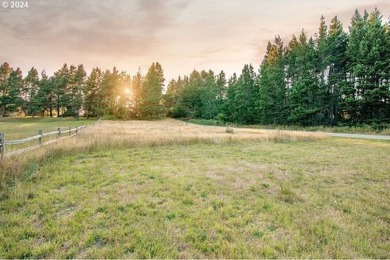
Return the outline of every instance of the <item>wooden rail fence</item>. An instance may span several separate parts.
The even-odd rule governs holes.
[[[34,141],[34,140],[38,140],[38,145],[42,145],[42,141],[43,137],[47,136],[56,135],[59,137],[63,134],[69,133],[68,134],[70,137],[73,131],[77,135],[78,131],[86,127],[86,125],[82,125],[74,128],[69,127],[69,128],[65,130],[57,127],[57,131],[56,131],[45,133],[40,129],[38,131],[38,135],[22,139],[16,140],[6,140],[6,138],[5,134],[0,132],[0,150],[1,158],[3,158],[5,154],[6,148],[7,146],[11,145],[22,144]],[[19,151],[18,149],[17,151],[13,151],[15,152]]]

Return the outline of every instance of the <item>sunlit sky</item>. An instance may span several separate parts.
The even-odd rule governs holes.
[[[13,67],[19,67],[26,73],[33,66],[40,70],[45,69],[50,75],[65,63],[78,65],[83,64],[88,72],[97,66],[103,69],[110,69],[114,66],[133,75],[140,68],[144,75],[151,63],[157,61],[161,63],[167,80],[189,73],[193,70],[211,69],[217,72],[224,70],[229,77],[233,72],[240,72],[244,64],[252,63],[257,70],[264,55],[267,42],[273,40],[278,33],[287,44],[293,34],[299,34],[303,27],[311,36],[318,30],[320,16],[324,15],[328,24],[333,16],[337,15],[347,29],[355,9],[372,11],[377,6],[386,21],[390,16],[390,1],[350,0],[129,0],[28,0],[29,7],[25,9],[13,9],[0,7],[0,62],[8,61]]]

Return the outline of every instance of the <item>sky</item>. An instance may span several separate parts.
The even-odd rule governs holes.
[[[335,14],[342,21],[346,31],[355,9],[372,11],[376,6],[381,12],[386,22],[390,16],[390,1],[350,0],[103,0],[19,0],[28,3],[28,7],[21,9],[11,9],[11,0],[4,0],[0,9],[0,63],[7,62],[14,68],[20,67],[25,74],[33,66],[39,70],[46,70],[50,75],[65,63],[74,65],[83,64],[88,73],[95,67],[111,69],[115,66],[133,76],[140,68],[145,75],[149,66],[154,62],[159,62],[163,67],[166,81],[181,75],[188,75],[194,70],[211,69],[217,73],[222,70],[230,77],[234,72],[240,73],[244,65],[250,63],[257,69],[263,59],[268,41],[272,41],[276,35],[280,35],[286,45],[293,34],[299,34],[303,28],[311,36],[318,30],[321,15],[324,15],[328,25]],[[8,8],[4,8],[4,2],[8,3]]]

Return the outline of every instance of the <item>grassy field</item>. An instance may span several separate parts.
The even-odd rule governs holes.
[[[93,123],[97,120],[92,119],[88,120],[84,119],[76,120],[73,118],[0,118],[0,132],[5,133],[6,140],[14,140],[21,139],[37,135],[40,128],[44,132],[51,132],[55,131],[59,128],[65,130],[70,127],[75,128],[73,127],[84,125],[88,125]],[[6,151],[12,151],[29,146],[38,142],[32,142],[27,144],[17,145],[12,145],[7,147]],[[45,137],[43,141],[46,141],[57,137]]]
[[[88,120],[84,119],[76,120],[73,118],[0,118],[0,132],[4,132],[8,140],[20,139],[32,136],[37,135],[40,128],[43,132],[47,132],[56,131],[58,127],[64,129],[70,127],[74,127],[84,125],[88,125],[95,122],[95,119],[90,119]]]
[[[305,127],[294,125],[241,125],[238,127],[261,129],[275,129],[284,130],[307,131],[317,132],[340,133],[365,134],[382,135],[390,135],[390,124],[375,124],[377,125],[346,126],[335,126],[331,127],[327,126],[309,126]],[[214,125],[218,126],[227,125],[234,125],[234,124],[221,121],[213,119],[192,119],[187,122],[196,124],[205,125]]]
[[[104,122],[87,128],[76,137],[61,141],[49,147],[39,149],[20,158],[7,159],[2,162],[0,202],[0,258],[271,258],[275,257],[326,258],[390,258],[390,208],[388,203],[390,196],[389,160],[390,142],[328,138],[321,134],[234,128],[198,126],[172,120],[151,122]]]

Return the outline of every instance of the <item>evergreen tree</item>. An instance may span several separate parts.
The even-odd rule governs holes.
[[[385,26],[382,23],[382,16],[376,8],[369,16],[367,20],[367,29],[365,37],[365,41],[361,43],[361,52],[362,58],[361,68],[364,72],[365,79],[363,88],[361,114],[365,123],[377,123],[386,121],[390,123],[389,96],[389,86],[390,74],[389,70],[390,66],[390,56],[389,33]]]
[[[226,111],[224,111],[227,97],[227,84],[226,75],[224,71],[223,70],[217,75],[215,85],[216,83],[217,98],[216,102],[217,110],[217,114],[216,119],[221,120],[226,120]]]
[[[197,72],[199,71],[194,70],[190,75],[187,81],[183,90],[182,99],[180,105],[181,107],[185,109],[187,118],[188,117],[201,117],[202,112],[201,107],[202,107],[202,103],[200,97],[201,92],[202,80],[201,73]]]
[[[319,57],[314,40],[311,37],[308,41],[306,33],[302,30],[298,41],[294,36],[292,41],[289,44],[289,48],[287,52],[287,62],[288,66],[287,73],[289,88],[289,114],[288,121],[293,124],[306,125],[321,124],[324,119],[323,102],[324,98],[323,91],[318,81],[319,75],[318,67],[319,61]]]
[[[161,118],[164,114],[164,108],[162,104],[162,92],[163,88],[164,80],[163,70],[160,64],[157,62],[151,65],[145,77],[144,82],[142,88],[142,103],[140,107],[142,118]]]
[[[345,97],[343,104],[347,114],[352,123],[367,123],[389,121],[389,89],[388,91],[390,57],[389,56],[389,37],[388,24],[382,25],[382,16],[376,8],[372,13],[368,14],[366,11],[362,17],[356,10],[351,22],[349,41],[347,49],[348,67],[347,65],[348,75],[348,86],[344,88],[343,93]]]
[[[64,108],[67,104],[68,102],[68,98],[66,94],[67,89],[70,78],[69,75],[69,69],[67,64],[64,64],[62,68],[55,72],[53,78],[52,77],[53,85],[54,95],[57,117],[62,116],[64,116]]]
[[[253,65],[244,65],[244,67],[241,74],[235,83],[234,90],[235,88],[234,99],[234,117],[237,123],[248,124],[252,124],[257,122],[258,114],[257,105],[259,97],[259,88],[256,81],[256,75],[253,69]]]
[[[10,88],[9,87],[9,77],[11,73],[13,70],[11,66],[6,62],[4,62],[4,63],[0,65],[0,98],[1,112],[1,116],[4,117],[6,116],[7,108],[7,104],[11,103],[10,102],[9,93]]]
[[[133,75],[131,86],[132,86],[133,99],[134,101],[133,107],[134,111],[134,117],[137,118],[141,118],[141,113],[142,95],[143,77],[141,73],[140,68],[134,77]]]
[[[189,116],[188,109],[184,103],[184,98],[185,92],[189,86],[189,81],[187,76],[184,76],[184,78],[179,77],[178,80],[172,80],[168,85],[166,96],[165,98],[168,109],[168,115],[173,117],[174,118],[181,118]]]
[[[212,119],[217,116],[218,112],[218,102],[217,98],[219,93],[219,91],[218,87],[216,83],[216,78],[213,71],[209,70],[208,72],[202,71],[201,74],[202,80],[202,84],[200,92],[201,108],[202,114],[201,112],[201,117],[207,119]]]
[[[346,82],[346,50],[348,42],[348,35],[343,31],[343,27],[337,16],[332,19],[329,29],[329,34],[327,40],[327,53],[326,59],[328,71],[327,88],[327,100],[326,98],[327,106],[326,112],[327,118],[326,123],[330,125],[336,125],[342,119],[341,106],[340,108],[342,88],[345,88]]]
[[[71,83],[68,94],[70,103],[68,106],[69,114],[70,114],[74,115],[78,120],[79,117],[83,102],[83,89],[85,89],[86,73],[84,68],[83,65],[79,65],[73,74],[72,73]]]
[[[236,99],[237,91],[237,76],[235,72],[229,80],[228,79],[227,90],[227,96],[225,105],[226,117],[227,121],[238,123],[239,119],[239,116],[237,106],[237,97]]]
[[[285,81],[285,71],[284,50],[283,43],[278,35],[273,44],[268,43],[267,51],[260,69],[259,80],[259,99],[258,103],[259,115],[259,122],[263,124],[285,124],[287,120],[287,112],[286,108],[287,104],[287,87]]]
[[[93,68],[89,76],[86,81],[86,83],[83,90],[84,100],[83,106],[84,112],[87,117],[88,118],[92,116],[103,116],[103,107],[101,94],[102,74],[101,70],[98,68]]]
[[[332,124],[332,121],[337,122],[332,119],[332,114],[330,104],[331,96],[331,92],[328,85],[329,81],[330,66],[329,55],[329,41],[328,26],[326,25],[324,16],[321,16],[319,29],[317,37],[315,41],[316,45],[317,57],[318,59],[316,60],[317,64],[316,68],[317,72],[317,79],[318,88],[321,93],[322,103],[323,121],[320,122],[323,124]]]
[[[36,98],[39,105],[40,109],[44,111],[48,111],[48,115],[53,118],[53,110],[55,106],[55,98],[54,87],[55,89],[53,77],[49,78],[45,71],[42,71],[41,74],[38,91]]]
[[[25,82],[24,87],[22,93],[22,97],[24,101],[23,104],[26,116],[31,114],[34,117],[37,112],[40,111],[40,105],[38,93],[40,80],[38,71],[33,67],[32,67],[28,73],[24,80]]]
[[[11,70],[13,71],[9,74],[8,82],[9,88],[9,92],[6,101],[7,102],[6,106],[8,111],[11,112],[15,111],[23,105],[22,101],[23,101],[20,96],[20,94],[23,88],[24,83],[23,80],[22,72],[19,67],[15,70]]]
[[[115,113],[116,117],[120,118],[121,119],[127,119],[134,118],[133,98],[131,95],[131,76],[126,73],[123,70],[118,76],[118,81],[116,85],[116,109]]]
[[[117,72],[115,68],[114,68],[112,74],[110,70],[106,70],[103,74],[102,72],[102,78],[100,86],[98,93],[99,106],[98,107],[99,112],[98,112],[100,116],[107,115],[112,115],[114,103],[115,103],[115,97],[112,90],[115,83],[114,80],[116,76],[115,75]]]

